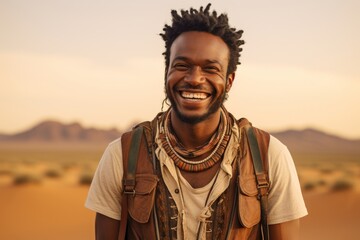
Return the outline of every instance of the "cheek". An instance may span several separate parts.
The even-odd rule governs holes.
[[[212,84],[215,89],[219,92],[221,93],[221,92],[226,90],[226,80],[221,78],[215,78],[217,79],[213,79]]]
[[[178,83],[180,78],[179,78],[178,74],[174,73],[170,73],[167,77],[166,82],[166,88],[168,88],[170,90]]]
[[[167,95],[171,94],[172,91],[174,86],[174,78],[171,78],[173,77],[169,75],[168,77],[167,75],[167,78],[165,82],[165,88]]]

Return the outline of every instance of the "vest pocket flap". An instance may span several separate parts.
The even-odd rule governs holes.
[[[249,196],[257,196],[258,194],[257,184],[256,181],[255,176],[244,176],[240,177],[239,175],[240,191],[241,193],[246,195]]]
[[[242,183],[239,175],[239,185],[240,192],[239,190],[238,207],[238,214],[241,225],[247,228],[250,228],[259,223],[261,218],[261,213],[260,202],[257,198],[258,191],[256,186],[255,177],[244,178]]]
[[[128,197],[128,211],[130,216],[136,221],[140,223],[145,223],[149,220],[152,208],[154,204],[155,195],[157,183],[159,180],[157,175],[147,174],[136,174],[135,195],[129,194]]]

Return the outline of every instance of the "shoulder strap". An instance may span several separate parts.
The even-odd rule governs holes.
[[[139,125],[133,132],[131,138],[130,149],[127,163],[128,164],[124,164],[124,167],[127,165],[127,170],[124,169],[123,190],[123,194],[121,206],[121,214],[120,227],[119,231],[118,240],[124,240],[125,238],[127,222],[128,215],[127,202],[127,195],[131,194],[135,194],[135,178],[138,156],[140,148],[141,139],[143,132],[143,127]],[[124,162],[125,163],[125,159]]]
[[[268,202],[268,195],[269,185],[268,176],[264,168],[257,139],[255,135],[253,127],[249,123],[245,128],[247,133],[248,139],[249,144],[252,158],[256,177],[257,185],[259,193],[259,198],[261,206],[261,227],[264,240],[269,240],[269,231],[267,222]]]
[[[129,153],[126,176],[123,180],[124,192],[122,193],[127,194],[135,194],[135,178],[137,162],[140,148],[142,133],[143,135],[143,128],[144,127],[140,126],[134,130],[131,140],[131,145]]]
[[[123,163],[124,174],[123,177],[123,195],[121,205],[121,216],[119,233],[118,240],[123,240],[125,239],[127,224],[128,217],[127,196],[135,194],[136,175],[139,156],[141,149],[141,142],[144,135],[146,147],[154,168],[154,171],[156,171],[155,154],[153,137],[155,134],[157,119],[162,116],[159,113],[152,122],[143,122],[135,126],[131,132],[125,133],[122,137]],[[159,239],[158,227],[157,222],[156,210],[154,210],[154,217],[156,224],[156,229],[157,239]],[[126,151],[124,151],[124,143],[126,146]]]

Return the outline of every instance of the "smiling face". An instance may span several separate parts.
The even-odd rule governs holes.
[[[169,68],[167,75],[166,88],[166,92],[177,117],[181,120],[185,122],[194,124],[203,121],[219,111],[225,97],[225,93],[230,90],[234,77],[234,73],[227,74],[229,58],[229,49],[225,43],[221,38],[206,32],[193,32],[185,32],[180,35],[176,39],[171,46]]]

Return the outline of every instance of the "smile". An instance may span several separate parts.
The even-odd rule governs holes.
[[[203,100],[207,98],[208,98],[209,95],[205,93],[201,93],[197,92],[198,93],[190,92],[183,91],[180,93],[182,98],[188,99],[199,100]]]

